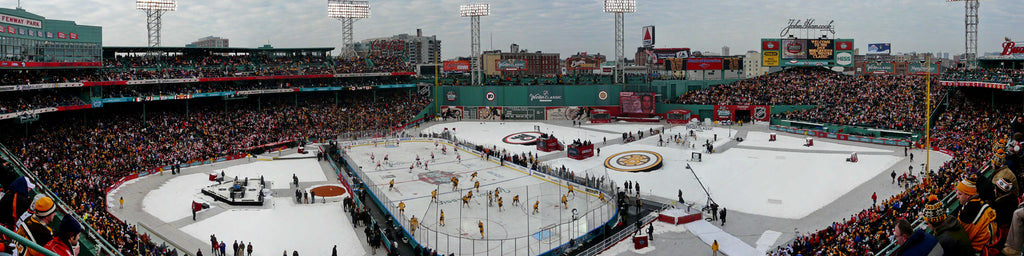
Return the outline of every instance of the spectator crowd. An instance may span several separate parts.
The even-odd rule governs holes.
[[[332,138],[341,132],[391,128],[408,121],[428,103],[429,99],[410,95],[404,91],[392,92],[382,91],[374,98],[371,92],[352,92],[336,103],[333,97],[306,95],[263,96],[262,102],[247,100],[225,108],[224,103],[194,106],[195,110],[184,114],[176,106],[171,110],[150,110],[144,116],[137,113],[117,113],[113,110],[92,114],[86,119],[79,115],[57,120],[42,120],[41,128],[24,137],[19,133],[3,134],[3,141],[46,186],[84,218],[84,222],[98,230],[100,234],[126,255],[142,255],[146,249],[154,246],[141,237],[134,226],[122,222],[108,213],[104,190],[120,179],[136,172],[188,161],[245,153],[242,149],[263,144],[292,140],[299,141]]]
[[[1020,194],[1019,183],[1016,177],[1020,177],[1019,163],[1000,166],[998,161],[992,161],[993,156],[1012,148],[1012,134],[1024,131],[1024,125],[1010,123],[1015,115],[1020,115],[1022,109],[1019,104],[993,104],[981,97],[973,97],[959,91],[951,95],[950,109],[940,116],[933,130],[933,147],[951,151],[954,158],[935,170],[919,170],[920,175],[927,177],[926,181],[912,186],[872,207],[835,222],[823,229],[801,235],[789,244],[777,248],[769,255],[879,255],[891,242],[899,245],[894,255],[916,255],[913,250],[922,250],[926,253],[938,246],[949,255],[970,255],[984,251],[992,256],[1014,244],[1006,239],[1013,236],[1015,226],[1020,232],[1024,222],[1012,221]],[[952,213],[946,214],[946,207],[938,199],[952,194],[958,195],[950,202],[960,204]],[[930,233],[907,226],[921,216],[932,232]],[[986,178],[983,173],[991,163],[996,171],[992,178]],[[1018,238],[1016,252],[1006,255],[1020,255],[1020,243]],[[1013,158],[1007,153],[1006,160]],[[977,210],[987,208],[994,210]],[[1021,237],[1024,233],[1015,235]]]
[[[710,105],[817,105],[817,107],[804,111],[796,111],[778,114],[773,117],[781,119],[910,131],[923,131],[926,89],[925,79],[921,76],[894,75],[888,76],[850,76],[815,66],[814,68],[796,68],[724,85],[714,86],[704,90],[692,91],[682,96],[672,103]],[[933,101],[938,101],[945,90],[936,82],[932,81]]]

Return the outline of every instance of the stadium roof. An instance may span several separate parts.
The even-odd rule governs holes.
[[[268,54],[280,54],[311,55],[309,54],[327,55],[327,52],[333,51],[335,47],[303,48],[274,48],[266,44],[265,46],[256,48],[231,48],[209,47],[157,47],[135,46],[107,46],[103,47],[103,53],[104,57],[112,56],[118,53],[142,53],[153,52],[170,53],[193,54],[228,53],[238,54],[242,53],[249,54],[263,53]]]

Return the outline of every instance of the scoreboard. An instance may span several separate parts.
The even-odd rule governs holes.
[[[782,67],[797,66],[835,66],[848,67],[853,66],[853,39],[824,39],[826,38],[812,39],[782,38],[772,38],[768,39],[762,39],[762,57],[761,66],[770,67],[778,66]]]

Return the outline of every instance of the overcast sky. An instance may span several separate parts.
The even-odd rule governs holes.
[[[892,52],[939,52],[962,53],[964,49],[964,3],[939,0],[794,0],[780,1],[754,0],[690,1],[686,0],[637,0],[637,12],[625,16],[626,57],[630,57],[641,42],[641,26],[656,25],[656,47],[688,47],[696,51],[720,52],[722,46],[730,46],[731,55],[759,49],[760,38],[776,38],[789,19],[816,19],[818,24],[834,20],[838,38],[853,38],[862,55],[870,43],[892,43]],[[327,17],[327,0],[178,0],[179,9],[163,16],[162,46],[181,46],[210,35],[228,38],[232,47],[254,47],[269,43],[275,47],[341,47],[341,22]],[[483,50],[494,49],[508,50],[511,43],[518,43],[521,49],[560,53],[563,58],[581,51],[614,55],[614,15],[602,12],[603,0],[503,0],[474,2],[491,4],[491,16],[481,17],[481,45]],[[425,35],[437,35],[442,42],[442,57],[446,59],[470,54],[470,20],[458,16],[458,5],[471,2],[464,0],[370,0],[372,17],[356,21],[354,32],[355,41],[404,33],[413,34],[420,27]],[[145,46],[147,41],[145,13],[135,9],[135,0],[22,0],[22,7],[28,11],[52,19],[72,20],[80,24],[102,26],[104,46]],[[1005,37],[1024,42],[1024,0],[984,0],[980,4],[978,46],[979,53],[1000,51]],[[18,1],[5,0],[4,7],[14,8]]]

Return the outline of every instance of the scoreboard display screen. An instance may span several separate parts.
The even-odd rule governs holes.
[[[834,40],[828,39],[812,39],[808,41],[808,49],[807,54],[809,59],[816,60],[830,60],[834,59]]]
[[[620,92],[620,104],[621,112],[625,113],[642,114],[654,114],[654,100],[655,96],[654,93],[648,92]]]

